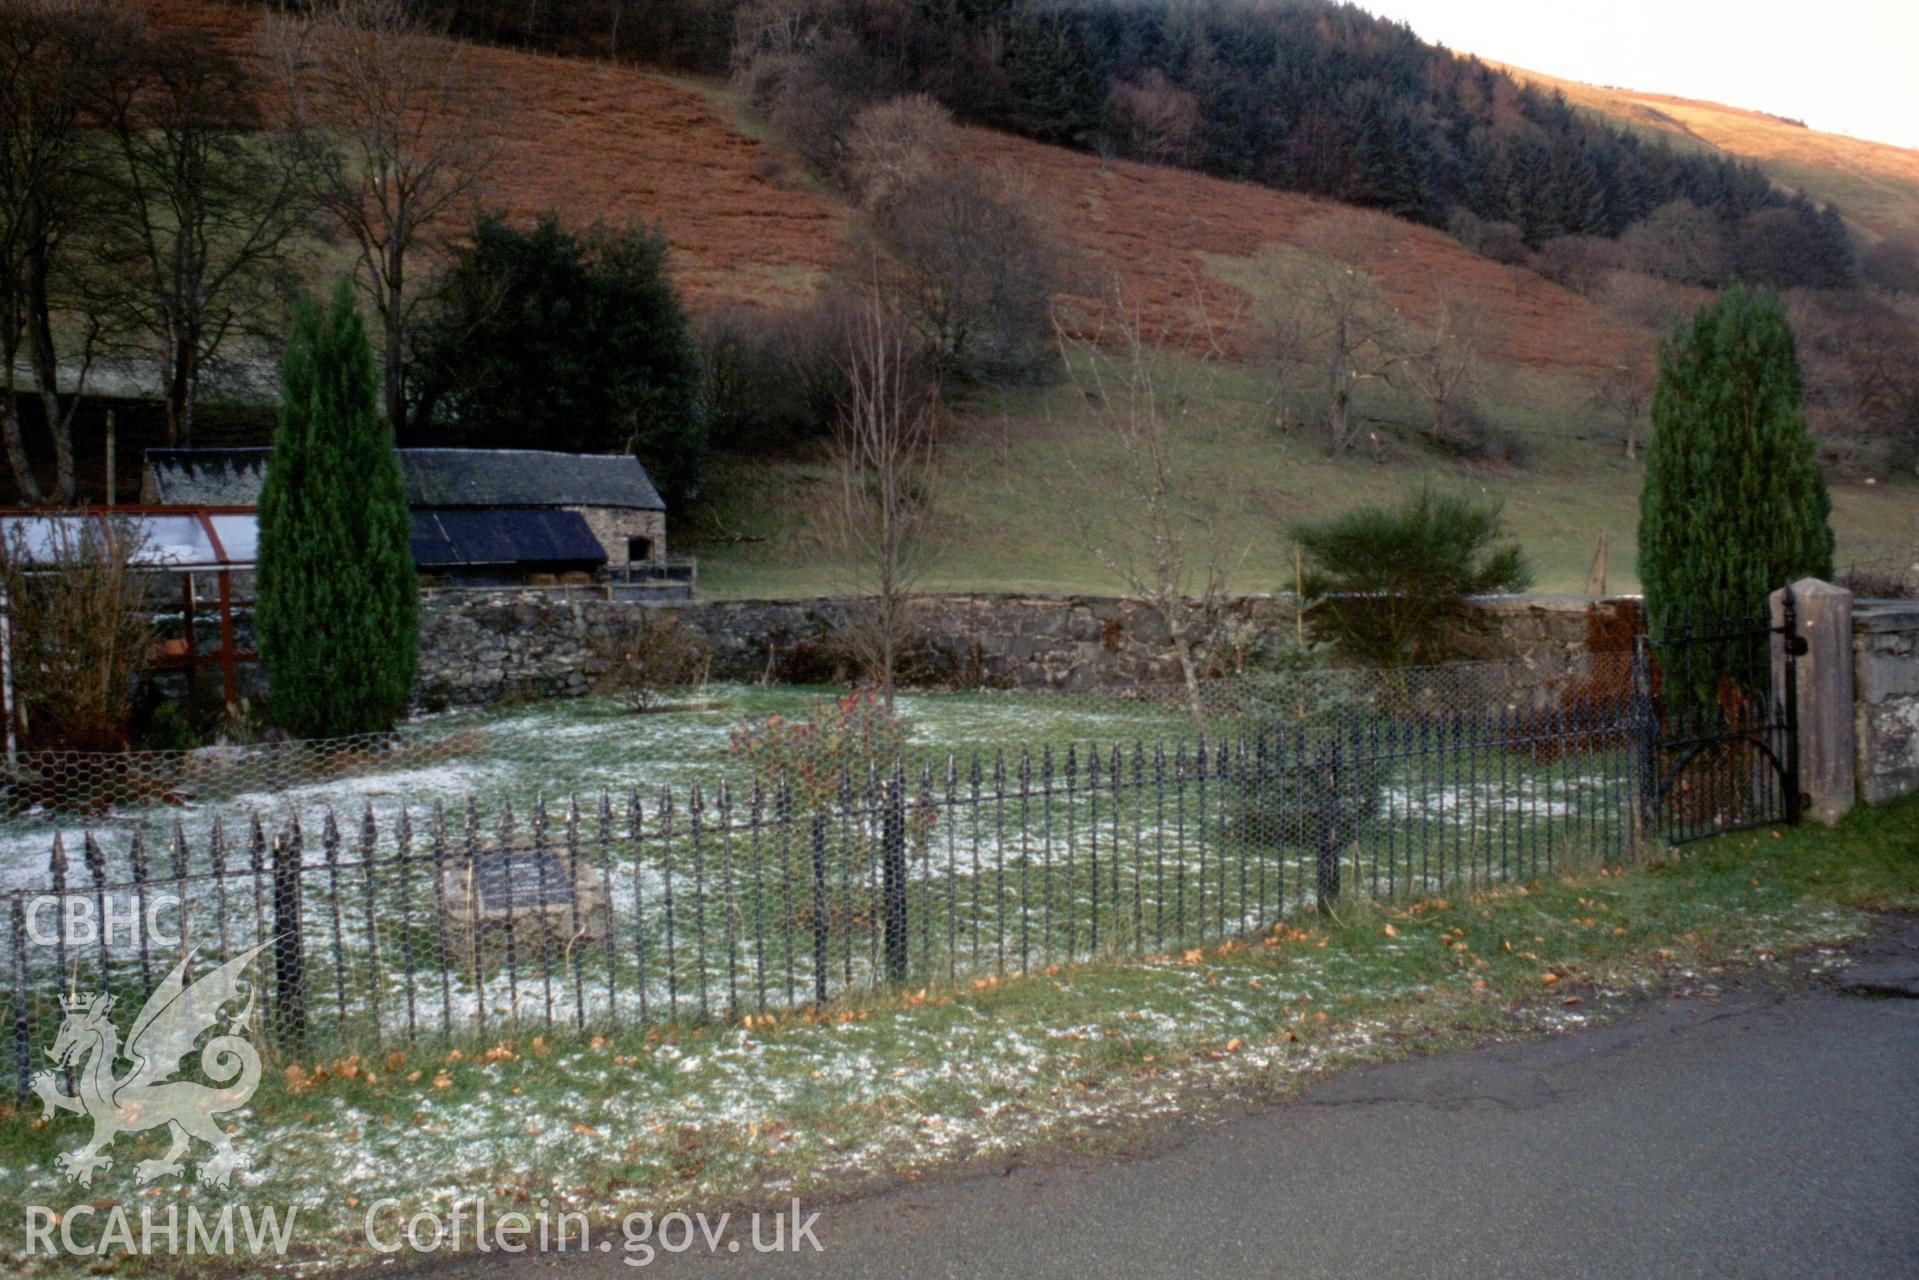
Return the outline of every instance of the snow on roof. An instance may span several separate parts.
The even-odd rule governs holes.
[[[591,455],[547,451],[443,448],[398,449],[410,507],[609,507],[664,511],[665,505],[642,465],[631,455]],[[258,447],[217,449],[149,449],[145,455],[155,501],[172,504],[256,505],[271,450]]]

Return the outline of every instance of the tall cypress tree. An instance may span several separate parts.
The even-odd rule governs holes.
[[[1686,619],[1709,626],[1727,618],[1742,621],[1760,616],[1769,592],[1801,576],[1831,576],[1834,542],[1829,523],[1831,505],[1802,411],[1802,385],[1793,332],[1776,292],[1734,283],[1688,321],[1678,321],[1662,346],[1652,405],[1653,436],[1647,451],[1638,536],[1638,567],[1650,622],[1657,633]]]
[[[390,429],[379,417],[381,379],[348,281],[341,280],[326,312],[304,297],[296,305],[282,368],[282,396],[275,439],[260,497],[255,619],[258,647],[269,677],[271,710],[281,726],[304,736],[334,736],[386,729],[406,708],[415,670],[418,627],[417,581],[410,549],[411,520]]]

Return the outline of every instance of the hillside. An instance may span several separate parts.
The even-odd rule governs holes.
[[[1011,170],[1033,194],[1073,256],[1082,288],[1106,292],[1116,279],[1130,304],[1146,310],[1149,330],[1178,329],[1202,289],[1216,322],[1242,318],[1236,355],[1253,346],[1251,300],[1235,281],[1234,260],[1248,260],[1270,245],[1300,247],[1311,224],[1347,208],[1333,201],[1205,176],[1190,170],[1111,160],[990,131],[970,129],[964,133],[963,164]],[[1503,364],[1582,376],[1615,363],[1631,335],[1589,301],[1529,271],[1504,266],[1469,252],[1447,234],[1415,223],[1394,221],[1383,253],[1362,265],[1377,279],[1388,302],[1415,322],[1430,322],[1442,297],[1475,315],[1487,356]]]
[[[1290,557],[1285,525],[1360,501],[1389,499],[1424,479],[1504,498],[1513,527],[1536,557],[1542,589],[1583,590],[1596,539],[1610,538],[1609,585],[1629,588],[1639,473],[1590,404],[1593,378],[1637,338],[1592,302],[1528,270],[1483,259],[1433,227],[1398,221],[1379,256],[1365,265],[1389,301],[1414,321],[1429,320],[1442,296],[1474,317],[1486,363],[1480,400],[1489,419],[1517,444],[1496,459],[1462,463],[1424,446],[1418,407],[1393,388],[1376,388],[1360,405],[1374,429],[1366,452],[1331,459],[1317,438],[1274,428],[1270,379],[1258,363],[1257,309],[1241,287],[1246,263],[1268,245],[1299,246],[1312,223],[1346,207],[1324,199],[967,128],[961,132],[961,162],[1011,171],[1069,252],[1076,291],[1105,292],[1115,280],[1152,329],[1180,328],[1201,296],[1237,362],[1207,374],[1208,399],[1181,451],[1196,518],[1211,527],[1234,586],[1255,590],[1282,586]],[[484,198],[520,217],[554,208],[569,223],[642,219],[662,228],[682,294],[694,310],[735,301],[773,307],[802,300],[855,247],[857,212],[751,118],[720,80],[665,76],[603,62],[468,46],[474,92],[488,95],[505,146]],[[951,535],[934,576],[944,586],[1027,590],[1111,589],[1116,584],[1088,548],[1089,541],[1126,536],[1132,500],[1109,483],[1111,457],[1076,386],[1058,384],[973,393],[949,402]],[[702,555],[702,584],[716,593],[799,594],[836,587],[818,534],[824,476],[803,460],[721,459],[701,512],[678,526],[673,545]],[[1919,556],[1919,494],[1910,483],[1839,484],[1835,494],[1842,561],[1903,567]],[[165,20],[211,24],[239,49],[251,47],[253,17],[232,8],[170,0],[156,9]]]
[[[741,131],[707,92],[627,67],[472,45],[459,51],[474,105],[500,140],[500,151],[481,191],[481,200],[519,218],[555,210],[574,226],[639,219],[662,226],[670,242],[678,284],[691,304],[777,300],[808,295],[821,272],[842,254],[850,211],[806,182],[803,166],[779,148]],[[249,59],[259,57],[260,19],[256,13],[202,0],[157,0],[147,6],[153,22],[213,30],[227,47]]]
[[[1563,93],[1571,103],[1635,130],[1689,141],[1701,147],[1758,163],[1781,184],[1802,188],[1817,200],[1836,202],[1848,220],[1873,235],[1919,239],[1919,151],[1820,131],[1762,112],[1664,94],[1595,86],[1483,59],[1523,81]]]
[[[728,301],[775,305],[805,298],[830,266],[848,256],[856,214],[841,196],[808,178],[805,163],[768,138],[723,82],[666,76],[603,62],[470,45],[461,52],[477,103],[483,102],[503,145],[481,198],[519,218],[557,210],[570,225],[638,219],[660,226],[668,240],[681,293],[694,309]],[[1011,171],[1038,201],[1071,257],[1081,289],[1105,294],[1116,279],[1130,302],[1146,309],[1151,327],[1178,327],[1201,290],[1222,323],[1248,310],[1231,265],[1272,244],[1295,245],[1310,222],[1345,207],[1331,201],[1174,168],[1107,159],[984,129],[966,129],[961,162]],[[1628,335],[1589,302],[1534,274],[1489,262],[1430,227],[1401,222],[1386,257],[1369,265],[1391,303],[1416,321],[1430,318],[1442,294],[1478,316],[1490,356],[1529,368],[1581,373],[1613,364]],[[215,29],[230,47],[250,53],[257,45],[256,16],[203,0],[162,0],[150,7],[155,19]]]

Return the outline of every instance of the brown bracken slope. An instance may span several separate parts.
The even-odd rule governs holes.
[[[664,230],[680,288],[693,305],[777,300],[810,290],[819,273],[842,254],[850,213],[835,201],[806,187],[792,158],[736,129],[704,93],[628,67],[473,46],[460,49],[460,79],[473,98],[477,126],[497,134],[500,144],[480,196],[487,205],[526,219],[553,210],[571,225],[642,220]],[[249,11],[193,0],[156,0],[147,6],[151,22],[207,28],[242,56],[257,57],[262,47],[258,16]]]
[[[848,205],[800,178],[800,164],[780,148],[747,135],[730,116],[725,95],[623,66],[468,46],[462,75],[503,144],[484,191],[487,202],[521,218],[554,209],[570,224],[641,219],[664,229],[681,291],[695,308],[722,302],[782,303],[804,296],[829,267],[849,254],[855,218]],[[1299,243],[1311,223],[1341,210],[1329,202],[1170,168],[1106,160],[982,130],[962,132],[959,162],[1007,170],[1031,194],[1068,248],[1079,292],[1107,295],[1116,282],[1153,333],[1181,328],[1203,294],[1210,316],[1221,326],[1242,320],[1227,344],[1245,351],[1255,308],[1232,282],[1231,259],[1249,258],[1266,245]],[[1437,230],[1393,222],[1380,256],[1364,265],[1378,278],[1389,301],[1414,319],[1430,319],[1442,297],[1474,317],[1483,347],[1495,360],[1535,368],[1587,372],[1615,362],[1627,335],[1584,299],[1530,273],[1477,257]],[[154,0],[153,21],[203,26],[249,56],[260,48],[255,15],[202,0]]]
[[[1209,268],[1218,258],[1249,258],[1268,245],[1296,245],[1311,240],[1314,222],[1353,214],[1346,206],[1298,194],[1208,177],[1185,170],[1109,160],[981,130],[965,130],[961,156],[970,164],[996,166],[1017,176],[1076,255],[1075,274],[1086,292],[1110,295],[1116,281],[1128,307],[1144,312],[1148,332],[1179,330],[1202,296],[1215,325],[1254,317],[1250,300]],[[1631,336],[1585,299],[1526,270],[1516,270],[1471,253],[1442,231],[1364,214],[1388,228],[1379,257],[1360,263],[1378,280],[1389,304],[1416,321],[1431,320],[1443,298],[1474,321],[1484,351],[1496,360],[1521,366],[1590,372],[1614,364]],[[1242,347],[1251,325],[1237,326]]]

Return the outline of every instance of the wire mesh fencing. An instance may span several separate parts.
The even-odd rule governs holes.
[[[376,775],[453,764],[470,757],[481,740],[475,731],[430,722],[389,732],[316,740],[283,739],[248,743],[225,743],[199,748],[111,752],[22,750],[0,768],[0,816],[102,819],[122,815],[267,797],[303,788],[341,784]]]
[[[801,717],[829,688],[716,684],[662,691],[643,714],[614,699],[584,697],[473,709],[403,723],[391,732],[312,740],[268,736],[185,749],[106,751],[20,750],[0,764],[0,833],[164,821],[172,815],[220,805],[266,808],[307,799],[330,801],[343,794],[387,795],[428,789],[447,800],[480,789],[519,796],[625,787],[638,769],[656,775],[664,764],[685,781],[713,781],[726,771],[726,724],[769,712]],[[1534,709],[1554,702],[1573,675],[1512,662],[1488,662],[1387,673],[1314,668],[1299,672],[1248,672],[1198,681],[1191,689],[1176,683],[1074,691],[971,690],[903,693],[900,707],[913,727],[908,753],[916,758],[1049,742],[1059,747],[1095,736],[1171,737],[1183,733],[1232,732],[1254,703],[1311,715],[1340,701],[1371,702],[1391,688],[1425,710],[1503,706]],[[709,725],[704,748],[687,725]]]
[[[41,876],[8,890],[5,932],[17,1088],[24,1092],[56,1034],[61,994],[108,991],[122,1008],[139,1007],[190,953],[248,956],[257,1026],[289,1053],[320,1045],[364,1052],[395,1043],[758,1012],[829,1000],[849,991],[1015,973],[1106,955],[1145,955],[1257,935],[1289,914],[1355,899],[1404,899],[1544,875],[1590,859],[1627,857],[1643,829],[1650,705],[1625,664],[1569,692],[1500,696],[1483,670],[1244,682],[1171,714],[1166,733],[934,754],[922,749],[817,788],[777,778],[587,792],[525,803],[504,794],[383,805],[349,798],[304,808],[244,811],[115,837],[54,835]]]

